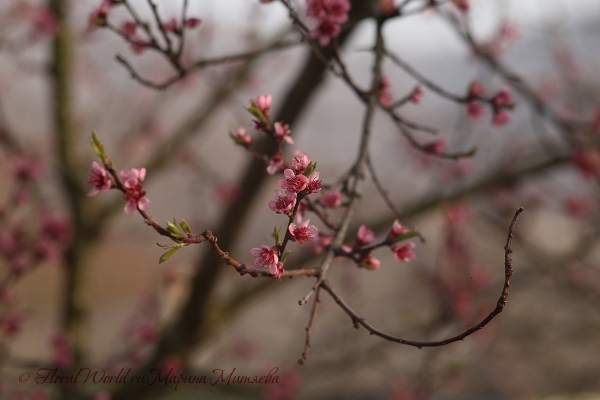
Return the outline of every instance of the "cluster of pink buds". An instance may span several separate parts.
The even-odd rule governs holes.
[[[317,22],[317,27],[310,32],[311,37],[318,39],[321,46],[327,46],[333,38],[339,36],[341,29],[341,25],[347,22],[349,17],[348,12],[350,11],[351,5],[349,0],[307,0],[307,16],[314,18]]]
[[[511,115],[509,112],[515,106],[510,92],[507,88],[503,88],[491,99],[492,111],[493,109],[492,123],[495,127],[500,127],[511,121]],[[474,121],[479,119],[485,115],[485,109],[482,101],[485,94],[485,89],[481,83],[475,80],[470,83],[467,96],[468,100],[466,110],[467,116]]]
[[[492,124],[498,127],[502,126],[511,121],[511,114],[507,111],[512,109],[514,105],[511,93],[507,88],[503,88],[496,94],[492,100],[493,106],[493,115]]]
[[[396,261],[409,262],[416,260],[416,253],[413,251],[415,244],[411,242],[403,243],[397,243],[411,236],[411,230],[407,227],[403,225],[397,220],[395,220],[390,231],[387,236],[386,240],[382,244],[386,244],[390,246]],[[380,260],[372,256],[371,252],[375,247],[364,249],[366,247],[375,243],[377,239],[373,231],[362,225],[359,229],[355,240],[354,249],[344,246],[344,250],[348,253],[354,253],[358,255],[357,261],[361,266],[371,270],[378,269],[381,264]]]

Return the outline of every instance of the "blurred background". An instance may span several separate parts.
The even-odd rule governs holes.
[[[417,227],[427,241],[415,240],[417,260],[398,264],[389,250],[376,251],[382,267],[372,272],[344,260],[334,262],[329,279],[352,307],[382,331],[412,340],[440,340],[473,325],[494,308],[504,280],[504,245],[511,218],[518,207],[526,208],[517,225],[513,247],[515,271],[506,310],[481,331],[450,346],[421,350],[388,342],[353,327],[350,319],[325,293],[313,330],[308,360],[299,367],[311,305],[297,306],[315,282],[310,278],[276,280],[241,277],[202,245],[187,247],[163,264],[158,264],[164,242],[138,215],[126,216],[122,196],[114,191],[87,198],[89,167],[96,157],[88,142],[91,129],[97,130],[116,169],[148,168],[144,189],[152,203],[150,213],[158,222],[186,218],[195,233],[211,228],[223,249],[239,261],[251,263],[248,249],[272,242],[272,228],[286,220],[266,207],[278,182],[228,135],[240,125],[251,131],[251,117],[244,109],[258,94],[273,94],[273,114],[291,126],[294,145],[287,145],[287,156],[300,149],[316,161],[324,184],[333,184],[353,163],[359,147],[364,105],[345,83],[327,71],[304,42],[252,57],[196,70],[163,91],[139,84],[114,56],[121,55],[142,77],[158,83],[177,75],[163,54],[136,50],[114,32],[88,22],[99,1],[3,1],[0,5],[0,310],[2,373],[0,379],[1,398],[190,399],[600,399],[600,281],[599,212],[600,140],[599,75],[600,3],[595,0],[471,0],[468,13],[461,13],[453,1],[388,20],[383,30],[387,48],[430,81],[461,97],[475,78],[491,95],[506,87],[513,93],[515,105],[509,124],[494,127],[490,110],[473,122],[462,105],[440,96],[387,58],[382,65],[395,101],[422,87],[422,100],[399,108],[405,119],[437,129],[438,134],[414,133],[420,144],[443,138],[450,153],[478,149],[474,157],[447,161],[413,149],[386,114],[376,113],[370,155],[379,179],[406,223]],[[202,20],[197,27],[187,30],[182,64],[267,48],[280,40],[298,40],[285,7],[279,2],[189,0],[188,16]],[[23,371],[35,376],[40,366],[75,372],[81,367],[111,371],[160,369],[215,378],[214,369],[258,377],[278,367],[279,385],[221,384],[143,385],[73,385],[20,383]],[[354,1],[350,19],[339,39],[349,72],[361,88],[370,85],[378,1]],[[352,245],[357,228],[363,223],[383,238],[396,218],[369,177],[347,243]],[[294,244],[286,269],[317,267],[321,259],[311,247]],[[155,0],[164,21],[181,16],[183,1]],[[130,0],[131,7],[156,30],[148,1]],[[111,7],[107,20],[118,27],[130,17],[123,5]],[[473,40],[491,56],[479,57],[456,26],[468,23]],[[306,23],[304,1],[291,2]],[[408,10],[418,10],[428,3],[414,0]],[[341,210],[330,210],[332,221],[341,218]]]

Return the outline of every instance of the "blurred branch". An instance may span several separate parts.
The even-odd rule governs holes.
[[[512,267],[512,249],[511,249],[513,233],[513,228],[518,216],[524,210],[521,208],[516,211],[509,227],[505,248],[505,279],[502,291],[495,307],[481,322],[476,325],[453,337],[438,341],[417,341],[407,340],[387,334],[377,329],[360,316],[338,295],[330,284],[326,281],[321,284],[321,287],[329,293],[336,302],[351,318],[356,328],[361,325],[367,329],[369,333],[383,338],[389,341],[395,342],[419,348],[426,347],[438,347],[447,345],[461,340],[483,328],[504,309],[508,296],[508,290],[511,284],[510,280],[514,271]]]

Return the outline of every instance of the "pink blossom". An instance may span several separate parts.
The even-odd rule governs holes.
[[[143,342],[152,343],[156,342],[159,338],[159,334],[157,329],[155,325],[149,324],[145,324],[141,326],[140,326],[138,330],[138,334],[140,338]]]
[[[19,155],[11,160],[11,168],[13,176],[18,180],[23,181],[30,181],[37,178],[41,172],[41,168],[39,162],[32,157],[24,156]]]
[[[93,9],[88,18],[88,32],[92,31],[97,27],[102,27],[106,26],[109,6],[105,0],[101,5]]]
[[[44,35],[54,36],[58,31],[59,26],[57,22],[56,17],[52,11],[47,6],[43,5],[33,6],[31,13],[31,21],[34,28],[33,39],[37,38]]]
[[[315,240],[312,241],[314,248],[315,253],[318,254],[326,247],[330,245],[333,241],[333,237],[319,232]]]
[[[380,268],[381,263],[378,259],[371,256],[372,255],[368,255],[361,260],[361,265],[366,268],[370,270],[375,270],[379,268]]]
[[[137,23],[134,21],[126,21],[122,23],[121,28],[121,32],[128,38],[132,37],[135,35],[137,28]]]
[[[290,213],[293,209],[296,203],[297,194],[295,193],[288,194],[288,193],[282,195],[279,190],[275,190],[273,194],[275,199],[274,201],[270,201],[268,205],[270,209],[278,213]]]
[[[125,214],[132,215],[136,212],[137,208],[144,211],[150,209],[151,201],[144,197],[146,193],[143,189],[142,184],[146,175],[146,169],[144,168],[139,169],[135,168],[131,168],[128,172],[120,171],[120,175],[123,182],[125,193],[123,197],[128,203],[125,207]]]
[[[378,101],[381,106],[388,109],[392,107],[393,100],[393,96],[391,90],[389,77],[386,76],[382,76],[379,81],[377,87],[378,85],[378,90],[379,94]]]
[[[62,245],[66,245],[71,241],[72,235],[72,225],[68,220],[56,214],[45,214],[41,220],[41,231],[49,240]]]
[[[392,227],[389,234],[390,237],[395,238],[402,234],[408,233],[410,231],[409,228],[403,225],[396,219],[393,223]]]
[[[316,19],[322,22],[328,20],[336,24],[343,24],[347,22],[348,18],[348,13],[351,8],[350,0],[307,0],[307,15]]]
[[[600,174],[600,154],[598,151],[594,150],[579,149],[574,152],[572,156],[572,160],[575,165],[579,170],[584,177],[588,179],[596,177]]]
[[[407,243],[402,243],[397,245],[392,249],[394,253],[394,257],[396,261],[409,262],[416,260],[416,253],[412,249],[416,246],[412,241]]]
[[[20,314],[14,314],[8,315],[3,317],[0,323],[2,331],[5,334],[11,336],[15,335],[21,332],[24,321],[24,316]]]
[[[413,92],[411,96],[411,101],[416,104],[420,103],[422,99],[423,93],[421,87],[417,87]]]
[[[100,193],[106,192],[111,189],[113,185],[113,181],[109,176],[108,171],[102,166],[95,161],[92,163],[92,167],[88,183],[94,187],[88,194],[89,198]]]
[[[338,36],[341,32],[341,27],[329,20],[323,20],[318,26],[309,33],[312,38],[318,38],[319,44],[323,47],[328,46],[332,39]]]
[[[296,175],[291,169],[285,169],[284,172],[285,179],[278,181],[278,184],[281,188],[286,189],[286,193],[297,193],[305,189],[309,181],[304,175],[300,174]]]
[[[433,142],[427,145],[426,144],[426,149],[428,149],[431,153],[439,155],[444,154],[446,151],[447,144],[445,139],[440,139],[438,140]]]
[[[498,127],[500,127],[511,121],[512,117],[512,115],[508,112],[504,110],[499,110],[494,112],[493,116],[492,121],[493,126]]]
[[[307,194],[317,193],[321,190],[322,182],[319,178],[320,174],[318,171],[315,171],[310,177],[306,186],[306,190]]]
[[[61,254],[61,250],[55,242],[46,238],[42,238],[37,240],[34,246],[34,255],[36,260],[40,262],[45,262],[56,263],[60,262],[62,253]]]
[[[237,144],[242,146],[246,148],[249,148],[252,144],[252,137],[249,135],[244,127],[241,126],[237,128],[235,132],[231,133],[230,134],[230,135],[235,142]]]
[[[306,154],[300,151],[296,151],[292,159],[292,166],[296,174],[303,173],[310,163],[310,160]]]
[[[494,97],[492,100],[495,106],[497,107],[501,107],[503,108],[512,106],[513,102],[512,95],[508,88],[502,88]]]
[[[340,206],[341,204],[341,193],[339,189],[335,189],[337,190],[327,192],[320,197],[319,202],[323,207],[330,208],[336,208]]]
[[[272,156],[266,170],[269,175],[272,175],[279,171],[283,168],[283,161],[282,157],[280,153],[276,153],[276,154]]]
[[[305,242],[310,242],[317,236],[318,232],[317,228],[313,225],[309,225],[309,218],[298,227],[293,223],[289,225],[289,231],[291,235],[291,239],[301,244]]]
[[[468,12],[470,7],[469,0],[451,0],[458,9],[464,12]]]
[[[104,390],[95,394],[94,399],[95,400],[111,400],[112,398],[111,392]]]
[[[202,21],[198,18],[193,17],[185,20],[185,26],[188,28],[196,28],[201,22]]]
[[[281,262],[278,262],[274,268],[271,266],[269,266],[269,270],[268,272],[276,278],[276,279],[281,280],[282,275],[285,271]]]
[[[262,244],[260,248],[253,248],[248,252],[255,257],[252,263],[254,267],[259,268],[268,268],[269,272],[273,274],[271,271],[277,271],[277,264],[279,261],[278,252],[275,247],[270,247]]]
[[[387,16],[390,15],[394,14],[398,9],[398,5],[397,7],[394,0],[379,0],[378,6],[380,13]]]
[[[479,102],[475,101],[472,101],[467,104],[466,111],[467,115],[470,120],[475,121],[479,119],[483,116],[485,115],[485,109],[483,105]]]
[[[130,38],[130,40],[129,44],[131,49],[134,53],[139,54],[143,53],[146,49],[149,43],[140,38],[136,35],[135,35]]]
[[[477,99],[482,97],[485,93],[485,88],[479,81],[475,80],[474,80],[470,82],[469,88],[468,97],[472,99]]]
[[[173,17],[167,22],[162,25],[163,29],[168,32],[178,33],[180,32],[180,28],[176,19],[176,18]]]
[[[73,364],[74,360],[72,350],[72,346],[71,341],[67,334],[63,332],[57,332],[51,336],[51,343],[53,350],[53,362],[57,367],[64,368],[69,368]]]
[[[180,358],[174,355],[168,355],[161,361],[160,365],[160,369],[164,374],[168,374],[172,376],[178,376],[182,371],[182,362]]]
[[[291,128],[290,130],[288,123],[283,125],[279,122],[275,122],[274,126],[275,136],[276,140],[279,142],[284,141],[290,144],[293,144],[294,142],[292,138],[288,136],[291,132]]]
[[[270,95],[261,95],[256,98],[256,99],[255,103],[258,108],[267,119],[270,115],[270,110],[272,103],[272,96]]]
[[[222,204],[226,204],[232,202],[238,198],[241,192],[241,188],[237,184],[233,183],[221,183],[215,187],[215,197],[218,202]]]
[[[363,247],[372,243],[375,242],[376,238],[374,232],[366,227],[366,225],[361,225],[358,230],[356,238],[355,246],[358,247]]]
[[[592,202],[588,199],[584,197],[574,196],[576,195],[570,195],[564,200],[564,205],[568,213],[574,217],[581,220],[585,220],[589,216],[592,211],[593,207]]]

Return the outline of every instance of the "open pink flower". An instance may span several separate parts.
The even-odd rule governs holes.
[[[327,192],[327,193],[323,194],[321,198],[320,197],[319,202],[323,207],[330,208],[336,208],[340,206],[341,204],[341,194],[339,189],[335,189],[337,190]]]
[[[274,268],[271,265],[268,272],[276,278],[276,279],[281,280],[282,275],[285,271],[281,262],[278,262]]]
[[[320,175],[319,171],[315,171],[310,177],[307,183],[306,188],[307,194],[318,193],[321,189],[322,185],[322,181],[319,179]]]
[[[362,247],[372,243],[375,242],[376,238],[374,232],[366,227],[366,225],[361,225],[357,233],[355,246],[358,247]]]
[[[292,159],[292,166],[294,171],[298,174],[303,173],[310,163],[310,160],[306,154],[300,151],[296,151]]]
[[[132,215],[136,212],[137,208],[144,211],[150,209],[151,201],[144,197],[146,193],[142,188],[142,184],[145,179],[146,173],[146,169],[144,168],[139,169],[135,168],[131,168],[128,172],[120,171],[120,175],[125,189],[124,199],[129,203],[125,207],[125,214]]]
[[[92,164],[92,168],[88,182],[93,188],[88,194],[89,197],[91,197],[109,190],[112,188],[113,183],[106,169],[95,161]]]
[[[403,225],[396,219],[393,223],[392,227],[389,234],[392,238],[395,238],[402,234],[408,233],[410,231],[409,228]]]
[[[281,188],[286,189],[286,193],[297,193],[303,190],[307,187],[308,182],[308,178],[301,174],[296,175],[293,170],[289,169],[285,169],[284,173],[285,179],[278,181],[278,184]]]
[[[416,245],[412,242],[407,242],[409,243],[404,243],[396,245],[393,249],[395,261],[410,262],[416,260],[416,253],[412,250]]]
[[[296,203],[297,193],[285,194],[280,194],[279,190],[275,190],[273,194],[275,199],[274,201],[270,201],[268,205],[270,209],[278,213],[290,213],[293,209]]]
[[[297,242],[301,244],[311,241],[316,237],[318,233],[318,229],[313,225],[309,225],[309,219],[307,219],[298,227],[293,223],[289,225],[289,231],[291,235],[292,240]]]
[[[270,247],[266,245],[262,245],[258,248],[253,248],[248,252],[255,257],[252,263],[255,268],[268,268],[269,272],[278,270],[277,269],[277,265],[279,261],[278,252],[275,247]]]
[[[274,127],[275,135],[275,139],[279,142],[284,141],[290,144],[293,144],[294,142],[292,138],[288,136],[291,132],[291,129],[290,129],[288,124],[283,124],[283,125],[279,122],[275,122]]]

